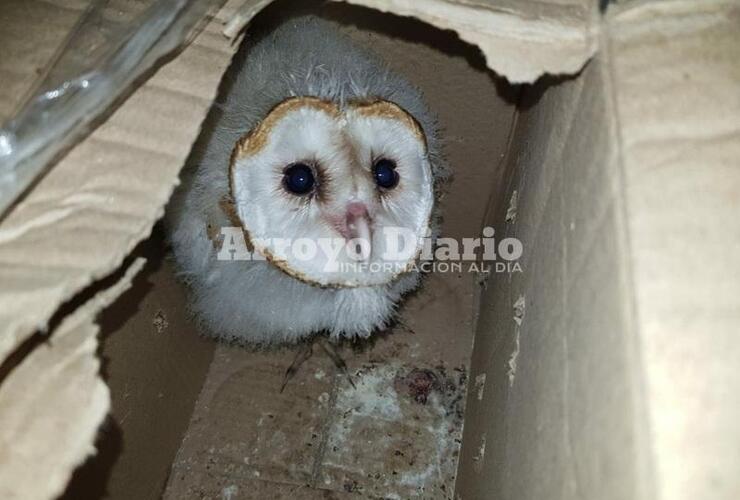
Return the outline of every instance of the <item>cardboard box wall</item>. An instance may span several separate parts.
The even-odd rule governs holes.
[[[492,282],[482,298],[470,379],[485,380],[485,386],[470,392],[457,488],[462,498],[606,498],[735,498],[740,492],[739,463],[740,372],[737,365],[740,343],[739,245],[740,171],[739,111],[740,11],[736,2],[628,2],[609,11],[603,27],[599,52],[578,77],[540,82],[527,91],[509,157],[509,176],[488,221],[495,224],[500,234],[519,237],[525,245],[524,274]]]
[[[738,176],[738,7],[736,2],[630,2],[611,9],[602,24],[594,2],[485,2],[465,6],[444,2],[366,2],[458,30],[462,37],[480,44],[491,66],[515,81],[530,81],[544,72],[576,72],[599,44],[598,56],[576,77],[541,82],[530,90],[509,155],[510,174],[489,217],[499,230],[518,235],[527,249],[524,274],[509,282],[492,280],[481,301],[472,377],[480,381],[481,392],[471,390],[458,485],[461,498],[552,498],[735,498],[738,492],[738,372],[732,361],[738,359]],[[235,18],[231,3],[192,45],[160,71],[51,171],[0,225],[2,355],[12,353],[38,328],[44,329],[61,303],[117,268],[158,217],[234,47],[220,33],[225,21]],[[123,289],[141,264],[136,262],[120,283],[52,325],[49,342],[37,347],[10,371],[0,387],[0,490],[5,498],[49,498],[61,491],[74,466],[91,451],[95,431],[107,408],[107,391],[96,374],[94,314]]]

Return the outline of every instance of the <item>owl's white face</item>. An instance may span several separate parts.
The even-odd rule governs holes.
[[[253,246],[274,264],[295,278],[316,285],[345,287],[378,285],[390,282],[413,263],[427,234],[434,199],[432,174],[423,132],[414,119],[398,106],[386,101],[354,103],[341,110],[335,104],[310,97],[290,98],[273,109],[257,127],[240,140],[233,151],[231,169],[231,192],[237,213]],[[415,236],[410,249],[406,241],[399,245],[407,250],[402,257],[391,255],[388,236],[401,232]],[[357,254],[359,239],[369,243]],[[313,240],[317,246],[313,252],[306,240]]]

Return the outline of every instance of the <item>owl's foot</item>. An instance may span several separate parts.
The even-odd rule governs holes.
[[[301,365],[311,357],[313,353],[313,347],[311,343],[304,343],[299,348],[293,361],[284,374],[283,382],[280,391],[281,394],[288,383],[297,373]]]
[[[282,393],[290,380],[292,380],[298,372],[300,368],[313,354],[313,344],[309,343],[305,343],[300,346],[291,365],[286,369],[280,391]],[[356,388],[345,362],[333,344],[327,343],[324,340],[320,339],[316,341],[322,349],[332,361],[337,369],[346,377],[352,387]]]
[[[413,329],[402,320],[398,318],[396,325],[398,328],[413,335],[417,334],[416,333]]]
[[[348,370],[346,363],[340,355],[337,350],[334,344],[328,344],[322,340],[318,340],[319,344],[327,355],[328,355],[335,365],[336,368],[347,377],[347,379],[352,387],[356,389],[356,387]]]

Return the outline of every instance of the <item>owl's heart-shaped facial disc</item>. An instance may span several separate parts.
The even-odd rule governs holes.
[[[230,166],[231,193],[238,216],[253,247],[275,265],[295,278],[314,285],[337,287],[375,286],[389,283],[412,267],[421,250],[428,232],[434,199],[433,181],[424,133],[414,118],[396,104],[382,100],[350,103],[341,108],[334,103],[311,97],[298,97],[285,100],[270,111],[259,124],[236,144]]]

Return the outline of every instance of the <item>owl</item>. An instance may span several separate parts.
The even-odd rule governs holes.
[[[255,345],[291,343],[324,332],[331,340],[363,338],[388,326],[403,295],[420,286],[421,272],[417,264],[422,244],[436,237],[438,223],[437,192],[446,174],[436,122],[418,90],[373,55],[354,44],[331,23],[311,16],[288,20],[235,56],[228,84],[215,106],[213,123],[191,155],[181,182],[167,209],[167,231],[178,273],[189,286],[193,311],[209,334],[227,341]],[[234,244],[234,228],[243,236],[249,259],[224,259],[224,244]],[[414,236],[408,246],[389,263],[392,235]]]

